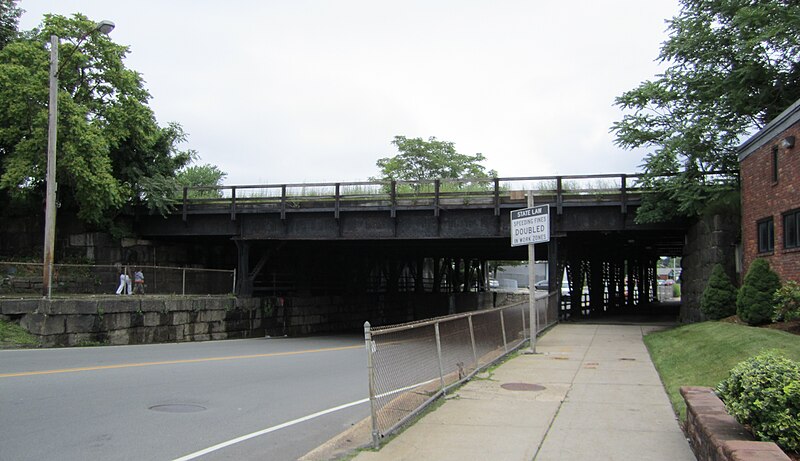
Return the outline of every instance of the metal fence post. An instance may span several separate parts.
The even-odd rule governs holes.
[[[470,335],[475,369],[477,369],[479,364],[478,363],[477,352],[474,332],[473,321],[473,317],[471,314],[468,318],[468,320]]]
[[[185,290],[186,282],[186,270],[185,266],[182,270],[182,295],[184,295],[186,294]]]
[[[235,267],[233,270],[233,284],[231,293],[234,294],[236,294],[236,280],[237,270]]]
[[[365,345],[367,353],[369,386],[369,395],[371,415],[372,425],[372,432],[371,430],[373,448],[378,448],[379,444],[379,434],[377,424],[375,389],[375,383],[373,357],[374,347],[371,334],[371,326],[368,321],[364,323],[364,329]]]
[[[548,314],[549,306],[546,302],[545,304],[544,315],[544,326],[545,326],[549,325],[548,318]]]
[[[504,350],[504,352],[508,353],[507,342],[505,327],[503,310],[500,310],[500,316],[502,335]]]
[[[437,321],[434,325],[435,329],[435,335],[437,350],[438,362],[439,366],[440,378],[442,393],[445,394],[445,388],[444,371],[442,358],[441,345],[441,340],[440,335],[439,324]]]
[[[525,314],[525,309],[524,307],[520,307],[520,311],[522,315],[522,325],[523,343],[524,341],[524,332],[526,328],[526,322],[525,324],[526,319]]]

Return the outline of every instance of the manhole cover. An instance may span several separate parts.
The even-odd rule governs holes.
[[[514,391],[541,391],[547,388],[538,384],[524,383],[506,383],[501,385],[502,388],[507,390]]]
[[[174,413],[187,413],[198,412],[206,410],[204,406],[189,404],[165,404],[163,405],[158,405],[150,407],[149,409],[154,411]]]

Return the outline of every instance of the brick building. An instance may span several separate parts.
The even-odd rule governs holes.
[[[747,272],[752,261],[757,258],[765,258],[784,281],[789,280],[800,281],[800,146],[795,145],[800,138],[800,99],[744,143],[738,150],[741,180],[743,275]]]

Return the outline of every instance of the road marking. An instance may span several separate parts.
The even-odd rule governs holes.
[[[234,356],[214,357],[191,359],[134,363],[84,367],[60,369],[0,374],[0,378],[21,377],[29,376],[79,372],[129,368],[164,365],[196,363],[218,361],[249,359],[258,358],[287,356],[314,353],[329,352],[361,348],[365,347],[362,345],[355,346],[346,346],[330,348],[283,352]]]
[[[233,439],[175,459],[172,461],[189,461],[238,443],[307,421],[344,409],[361,404],[369,402],[369,398],[365,398],[328,409],[274,426]],[[407,391],[425,384],[438,380],[440,378],[435,378],[430,380],[395,390],[376,396],[376,398],[382,398],[394,394]]]

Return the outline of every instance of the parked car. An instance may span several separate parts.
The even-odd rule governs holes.
[[[534,285],[534,289],[537,290],[549,290],[549,281],[547,280],[543,280],[536,282]]]
[[[498,280],[494,279],[489,279],[489,288],[492,289],[499,288],[500,286],[500,284]]]

